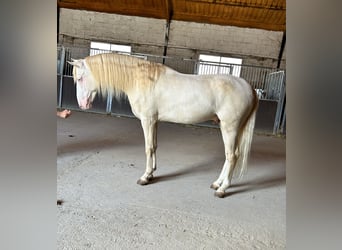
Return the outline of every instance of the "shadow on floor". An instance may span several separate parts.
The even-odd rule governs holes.
[[[214,159],[208,160],[204,162],[202,162],[198,164],[193,164],[192,166],[176,171],[172,173],[161,175],[156,176],[152,179],[150,183],[152,184],[153,183],[162,182],[175,179],[182,176],[193,175],[196,173],[202,173],[214,171],[220,171],[220,168],[215,167],[214,169],[213,165],[217,165],[217,162],[221,160],[216,158]]]
[[[231,185],[226,191],[225,197],[237,194],[242,193],[274,187],[284,185],[286,184],[286,177],[285,170],[283,173],[279,173],[279,169],[276,174],[274,171],[269,173],[269,177],[264,177],[257,179],[253,179],[249,181],[236,183]],[[210,161],[204,162],[199,165],[193,165],[185,169],[180,170],[172,173],[156,176],[151,180],[150,184],[176,179],[182,176],[192,175],[196,173],[203,172],[201,173],[208,172],[217,171],[217,177],[222,169],[217,167],[213,168],[213,162],[217,163],[216,162],[220,159],[213,159]]]
[[[227,189],[226,193],[224,197],[231,196],[236,194],[248,192],[257,190],[266,189],[272,187],[280,186],[286,184],[286,178],[285,173],[284,175],[274,176],[267,178],[264,177],[259,179],[254,180],[243,183],[239,183],[237,184],[231,185],[231,187]],[[238,190],[230,191],[230,189],[235,189],[238,188]]]
[[[118,146],[119,147],[123,147],[135,145],[140,144],[143,146],[143,144],[144,143],[131,140],[131,141],[119,138],[105,138],[101,139],[93,139],[78,141],[63,144],[63,145],[58,146],[57,151],[57,155],[59,155],[65,153],[71,153],[85,151],[90,151],[106,149],[114,148]]]

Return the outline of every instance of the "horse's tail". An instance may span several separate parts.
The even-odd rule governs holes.
[[[251,110],[246,122],[245,123],[242,127],[240,131],[240,133],[238,137],[238,147],[237,145],[238,152],[238,156],[234,173],[234,175],[240,178],[246,173],[248,160],[250,152],[253,135],[255,123],[256,114],[259,102],[259,101],[256,94],[254,90],[253,91],[254,99],[253,106],[252,110]]]

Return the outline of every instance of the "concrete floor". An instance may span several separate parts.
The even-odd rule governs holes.
[[[57,208],[58,227],[57,242],[58,249],[235,249],[285,249],[285,210],[286,204],[285,139],[258,135],[254,136],[247,175],[242,180],[235,180],[226,197],[222,199],[214,197],[214,191],[208,187],[218,177],[224,161],[223,143],[219,129],[189,126],[169,123],[159,123],[158,132],[157,169],[153,183],[144,187],[135,183],[145,170],[145,159],[143,135],[139,119],[108,116],[74,111],[68,119],[57,118],[57,198],[63,201]]]

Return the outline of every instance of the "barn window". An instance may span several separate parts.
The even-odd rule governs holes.
[[[202,54],[199,56],[200,64],[199,62],[198,74],[230,74],[239,77],[241,69],[242,59],[238,58],[232,58],[228,57],[216,56]]]
[[[95,55],[101,53],[108,53],[112,51],[114,51],[124,53],[131,53],[131,46],[116,44],[105,43],[99,42],[91,42],[90,56],[91,55]]]

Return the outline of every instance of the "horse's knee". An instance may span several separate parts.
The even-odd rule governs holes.
[[[156,150],[155,149],[151,147],[152,148],[148,147],[150,148],[146,148],[145,151],[145,152],[147,156],[152,156],[153,154],[153,152],[154,154]]]
[[[226,159],[232,164],[234,164],[238,156],[236,152],[236,151],[233,153],[227,153],[226,155]]]

